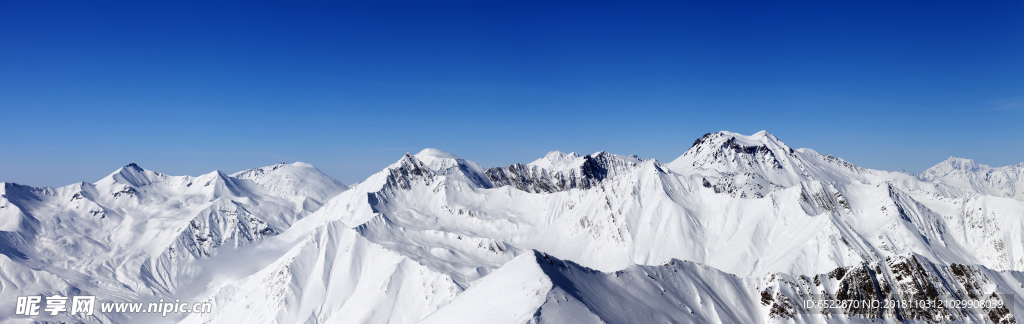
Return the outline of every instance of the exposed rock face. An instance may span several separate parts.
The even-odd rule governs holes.
[[[975,322],[1016,323],[1016,319],[1010,311],[1014,304],[1014,295],[999,287],[978,267],[956,264],[940,266],[916,255],[889,258],[883,262],[863,263],[859,266],[838,268],[831,272],[809,278],[805,276],[772,275],[758,285],[761,295],[761,304],[769,309],[769,314],[775,319],[791,319],[802,314],[821,314],[829,318],[844,316],[874,319],[917,320],[936,323],[955,321]],[[974,302],[985,306],[979,307],[956,307]]]
[[[388,173],[386,187],[390,187],[407,190],[411,188],[410,182],[415,180],[418,177],[422,177],[429,181],[433,179],[433,173],[426,171],[426,168],[423,163],[408,153],[400,160],[400,167],[392,168],[387,169]]]
[[[532,165],[515,164],[508,167],[487,169],[486,175],[493,185],[497,187],[509,185],[523,191],[537,193],[551,193],[576,189],[585,190],[597,186],[600,182],[636,168],[641,160],[634,157],[620,157],[604,152],[599,152],[592,155],[582,156],[580,167],[561,170]]]

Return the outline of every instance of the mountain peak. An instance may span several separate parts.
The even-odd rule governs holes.
[[[528,164],[529,165],[538,167],[544,169],[555,170],[559,171],[579,167],[584,162],[576,152],[565,153],[558,151],[551,151],[542,158],[540,158]]]
[[[255,168],[238,172],[229,176],[235,178],[249,180],[263,187],[283,195],[291,197],[309,197],[322,202],[347,189],[347,186],[325,174],[310,164],[301,162],[295,162],[291,164],[281,163],[270,166]]]
[[[430,157],[431,158],[454,159],[458,159],[460,158],[454,155],[435,148],[426,148],[421,151],[415,155],[418,158]]]
[[[415,164],[417,161],[424,167],[430,170],[441,172],[448,169],[462,165],[473,165],[475,169],[484,170],[473,163],[454,155],[435,148],[427,148],[414,155],[406,154],[399,163],[405,165],[411,163]]]
[[[143,169],[135,163],[130,163],[120,168],[98,182],[113,183],[121,183],[136,187],[145,186],[152,183],[154,179],[160,175],[159,173]]]
[[[770,133],[765,130],[762,130],[752,135],[751,134],[751,138],[760,139],[758,140],[766,141],[770,141],[779,142],[779,139],[777,137]]]
[[[1024,201],[1024,163],[1000,167],[993,167],[975,162],[974,160],[954,157],[950,157],[917,175],[920,180],[937,182],[957,188],[988,195],[1011,198]]]
[[[693,152],[695,147],[704,146],[697,149],[694,154],[708,146],[714,146],[718,147],[725,146],[729,146],[734,149],[753,146],[773,146],[788,149],[790,148],[772,134],[763,130],[752,135],[748,136],[728,131],[721,131],[713,133],[708,133],[694,141],[693,146],[684,154]]]
[[[668,164],[669,169],[681,174],[700,176],[706,179],[722,179],[730,184],[721,186],[739,186],[735,181],[739,181],[758,193],[765,194],[770,186],[789,187],[808,180],[832,181],[859,177],[860,168],[841,159],[827,155],[823,155],[808,149],[794,150],[769,132],[761,131],[749,136],[726,131],[707,134],[696,140],[692,146],[680,157]]]
[[[685,153],[670,164],[673,168],[682,167],[693,167],[735,171],[757,164],[767,163],[769,168],[776,169],[781,168],[780,160],[795,151],[770,133],[764,130],[749,136],[727,131],[708,133],[696,140],[693,144]]]
[[[960,158],[951,156],[942,162],[942,163],[961,170],[969,171],[979,169],[977,168],[988,167],[979,164],[972,159]]]
[[[621,156],[609,153],[605,151],[599,151],[585,156],[581,156],[574,152],[568,154],[558,151],[553,151],[546,154],[545,157],[536,160],[526,165],[558,172],[566,171],[580,168],[596,160],[606,161],[619,160],[623,163],[638,163],[643,160],[634,155],[628,156]]]
[[[990,169],[991,167],[979,164],[971,159],[954,157],[950,156],[945,160],[926,170],[919,176],[920,178],[930,180],[952,174],[963,173],[974,173]]]
[[[572,152],[568,153],[564,153],[560,151],[551,151],[545,155],[544,159],[551,161],[569,159],[574,159],[579,157],[578,153]]]

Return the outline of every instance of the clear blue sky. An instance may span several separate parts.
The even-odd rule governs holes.
[[[384,2],[276,1],[92,2],[0,1],[0,180],[45,187],[95,181],[130,161],[162,173],[198,175],[217,169],[229,172],[280,162],[306,161],[346,183],[358,182],[408,153],[432,146],[490,167],[531,161],[551,150],[635,154],[668,162],[683,153],[702,133],[726,130],[749,134],[765,128],[793,147],[809,147],[869,168],[919,172],[951,155],[997,166],[1024,162],[1024,2],[839,1],[561,2],[529,1]]]

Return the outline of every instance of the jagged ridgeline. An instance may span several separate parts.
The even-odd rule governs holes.
[[[95,295],[102,301],[155,301],[162,298],[212,303],[213,313],[153,315],[115,313],[42,315],[29,321],[101,322],[274,323],[314,322],[373,323],[674,323],[979,322],[1016,323],[1024,302],[1024,165],[994,168],[952,157],[920,175],[865,169],[831,155],[791,147],[764,131],[749,136],[728,132],[710,133],[698,139],[671,163],[601,152],[586,155],[552,152],[534,162],[487,168],[433,148],[407,155],[361,182],[347,187],[305,163],[280,164],[227,174],[218,171],[197,177],[164,175],[130,164],[97,182],[43,189],[4,182],[0,208],[0,318],[12,320],[18,295]]]

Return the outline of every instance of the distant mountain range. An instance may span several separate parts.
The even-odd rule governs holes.
[[[406,155],[362,182],[347,187],[305,163],[280,164],[228,174],[217,171],[196,177],[165,175],[130,164],[96,182],[40,188],[2,182],[0,196],[0,320],[102,323],[147,322],[220,323],[658,323],[865,322],[946,321],[1016,323],[1024,301],[1024,164],[995,168],[952,157],[918,175],[867,169],[809,149],[793,149],[765,131],[748,136],[728,132],[708,133],[671,163],[601,152],[586,155],[552,152],[530,163],[488,168],[432,148]],[[15,314],[17,296],[94,295],[101,301],[153,302],[162,299],[213,303],[212,314],[143,314],[105,313],[27,317]],[[819,309],[808,302],[872,300],[898,307]],[[1004,304],[974,311],[919,305],[955,301],[986,301]]]

